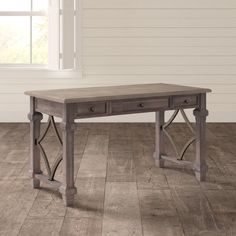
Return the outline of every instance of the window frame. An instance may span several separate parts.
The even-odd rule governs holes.
[[[17,77],[20,78],[77,78],[81,79],[83,77],[82,68],[82,60],[80,56],[82,56],[82,35],[81,37],[82,29],[82,0],[48,0],[49,2],[48,13],[49,21],[48,30],[49,34],[48,39],[48,64],[6,64],[0,64],[0,71],[1,77],[13,79]],[[67,2],[70,1],[74,8],[73,10],[74,22],[73,28],[74,28],[73,36],[74,44],[74,52],[72,56],[74,60],[74,62],[70,69],[68,65],[66,69],[63,66],[63,49],[62,44],[64,36],[62,32],[63,31],[62,22],[72,12],[64,11],[62,10],[63,3]],[[41,14],[40,10],[37,14]],[[66,44],[64,44],[64,48],[66,48]]]
[[[36,16],[48,16],[48,11],[34,11],[33,8],[33,0],[29,0],[30,8],[28,11],[0,11],[0,17],[3,16],[9,16],[7,17],[16,16],[28,16],[30,21],[29,24],[29,28],[30,28],[29,32],[30,52],[29,59],[29,63],[0,63],[0,69],[5,68],[12,68],[10,69],[17,68],[39,68],[46,69],[48,66],[48,62],[47,64],[43,64],[33,63],[33,40],[33,17]],[[48,57],[49,59],[49,54]]]

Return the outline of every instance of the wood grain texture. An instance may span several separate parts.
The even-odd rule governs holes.
[[[81,149],[75,157],[76,169],[79,169],[75,183],[78,191],[73,207],[65,208],[61,196],[57,191],[42,183],[43,188],[39,191],[31,187],[30,183],[28,158],[30,153],[28,145],[29,133],[29,124],[0,124],[0,150],[1,154],[0,167],[0,235],[57,235],[68,236],[72,235],[101,236],[108,235],[179,236],[205,235],[210,236],[234,236],[236,232],[235,224],[236,220],[236,154],[235,143],[236,127],[235,123],[227,124],[207,124],[207,138],[209,147],[207,163],[210,169],[205,182],[199,183],[194,176],[192,170],[166,162],[164,169],[155,167],[152,155],[155,149],[154,141],[155,125],[146,123],[142,124],[98,124],[80,123],[75,131],[78,136],[76,143],[80,145]],[[184,143],[186,125],[174,123],[170,128],[171,134],[178,144]],[[57,148],[57,143],[52,141],[53,136],[49,135],[49,143],[48,150],[52,152]],[[193,147],[185,158],[189,159],[194,158],[194,148]],[[94,166],[88,173],[88,159],[92,161],[94,157]],[[101,154],[107,157],[100,159]],[[100,169],[102,165],[108,167]],[[80,165],[84,160],[84,164]]]
[[[209,89],[192,87],[175,85],[165,84],[142,84],[137,85],[130,85],[116,86],[96,87],[84,88],[58,89],[52,90],[32,91],[28,91],[24,94],[38,98],[60,103],[90,102],[91,101],[116,100],[121,99],[136,98],[143,97],[141,98],[156,96],[181,95],[193,94],[209,92],[212,91]]]
[[[24,224],[19,233],[20,236],[31,236],[33,232],[34,235],[59,235],[60,230],[63,222],[63,217],[59,218],[52,218],[48,219],[40,218],[27,218]]]
[[[101,177],[105,178],[106,177],[106,173],[108,152],[108,145],[109,139],[108,135],[104,134],[95,134],[93,135],[88,135],[87,140],[84,151],[82,160],[81,161],[79,171],[77,177]]]
[[[41,174],[40,161],[40,151],[38,147],[37,146],[37,142],[40,136],[40,124],[43,117],[42,113],[36,112],[36,99],[32,97],[30,97],[30,112],[28,116],[29,116],[30,124],[30,150],[31,166],[32,180],[32,184],[34,188],[38,188],[40,187],[40,183],[39,179],[35,178],[35,174]]]
[[[131,152],[124,152],[120,151],[122,152],[109,152],[109,154],[107,164],[107,176],[106,181],[109,182],[132,182],[136,181],[135,170],[134,162],[133,157],[133,153]]]
[[[225,190],[224,192],[217,190],[212,190],[206,191],[206,195],[208,200],[210,201],[213,211],[214,212],[216,221],[220,231],[225,233],[227,235],[233,236],[236,232],[235,224],[236,216],[236,203],[235,205],[236,199],[236,194],[235,189],[233,190]]]
[[[23,224],[26,219],[28,214],[37,195],[37,190],[32,190],[29,178],[26,180],[17,179],[17,176],[13,181],[8,175],[7,179],[1,178],[0,185],[1,190],[0,197],[0,207],[1,211],[0,216],[0,235],[17,235],[19,232]]]
[[[104,210],[103,206],[104,202],[105,180],[105,178],[96,178],[92,177],[86,178],[88,177],[81,178],[79,177],[76,181],[76,186],[78,190],[78,194],[76,196],[73,207],[67,209],[66,216],[66,218],[92,218],[101,219],[103,215]]]
[[[164,138],[163,126],[165,123],[165,115],[163,111],[159,111],[155,113],[156,121],[155,134],[156,132],[155,147],[154,157],[155,159],[155,163],[158,167],[163,168],[164,166],[164,160],[162,159],[161,158],[162,155],[165,155],[165,151]]]
[[[196,159],[194,165],[195,170],[195,174],[198,180],[203,180],[203,182],[206,178],[207,167],[206,160],[207,145],[206,140],[206,118],[208,115],[208,111],[206,108],[206,94],[202,94],[201,93],[200,98],[199,108],[194,110],[194,114],[196,118]]]
[[[67,235],[74,236],[96,236],[100,236],[102,231],[101,220],[102,219],[84,218],[65,218],[60,233],[61,236]]]
[[[175,187],[172,191],[173,198],[181,221],[183,226],[184,232],[186,232],[186,235],[199,235],[203,234],[208,235],[217,235],[215,236],[226,235],[220,229],[216,221],[215,217],[207,199],[202,193],[199,189],[199,187],[190,187],[186,188],[180,187]]]
[[[154,235],[158,236],[165,235],[169,236],[180,235],[184,235],[181,223],[172,198],[170,190],[139,190],[139,198],[141,211],[143,230],[143,235]]]
[[[102,235],[106,236],[124,235],[122,236],[138,235],[136,236],[142,235],[141,220],[140,210],[139,207],[137,190],[135,182],[114,182],[110,183],[107,183],[106,186],[105,200],[104,209],[103,226],[103,230]]]
[[[73,104],[65,104],[63,107],[63,116],[61,125],[62,133],[62,144],[63,142],[62,149],[62,169],[63,177],[62,186],[60,186],[60,193],[62,194],[63,200],[66,206],[69,206],[73,204],[74,199],[74,195],[75,195],[77,191],[74,185],[74,131],[75,127],[74,120],[74,109]]]

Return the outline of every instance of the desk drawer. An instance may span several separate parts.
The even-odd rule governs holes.
[[[87,102],[85,103],[81,103],[77,105],[77,109],[76,114],[78,117],[85,117],[89,116],[90,117],[100,115],[105,115],[106,113],[106,102],[94,102],[96,103],[91,102],[87,103]]]
[[[120,113],[139,112],[152,111],[157,110],[160,108],[167,108],[169,104],[169,100],[166,96],[165,98],[161,98],[143,99],[135,99],[123,101],[113,101],[111,104],[111,113],[113,114]]]
[[[191,95],[189,96],[174,96],[173,99],[173,106],[176,107],[180,107],[178,106],[185,107],[189,107],[197,105],[197,95]]]

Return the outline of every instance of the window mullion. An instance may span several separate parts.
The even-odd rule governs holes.
[[[33,29],[32,24],[32,14],[30,16],[30,64],[32,64],[32,27]],[[33,0],[29,0],[32,2],[30,2],[31,6],[30,5],[31,9],[30,8],[31,12],[32,13],[33,9]]]
[[[4,11],[0,10],[0,16],[3,16],[5,21],[7,22],[11,20],[7,18],[11,18],[15,17],[16,21],[16,27],[18,27],[17,19],[21,17],[22,22],[25,22],[24,25],[20,24],[19,26],[19,30],[17,31],[19,35],[23,32],[25,33],[22,36],[23,41],[18,44],[14,45],[10,48],[16,47],[15,54],[10,51],[9,55],[7,54],[6,59],[0,63],[0,69],[5,68],[12,67],[25,67],[29,66],[30,68],[33,66],[48,67],[49,63],[47,64],[33,64],[37,62],[34,56],[36,52],[34,46],[36,41],[38,46],[38,39],[40,45],[43,49],[43,60],[45,57],[45,51],[44,44],[41,43],[40,39],[44,36],[44,32],[46,32],[44,25],[46,25],[45,21],[40,20],[45,17],[49,17],[48,10],[38,8],[37,10],[34,6],[34,0],[27,0],[31,7],[28,9],[23,9],[23,11],[18,10],[16,11]],[[56,33],[50,45],[57,48],[53,50],[53,57],[58,58],[57,66],[59,63],[59,54],[57,49],[59,42],[59,31],[58,29],[54,30],[55,28],[59,28],[59,14],[56,16],[52,16],[56,19],[54,19],[50,29],[54,31],[48,34]],[[35,21],[35,16],[43,16],[39,18],[40,25],[42,21],[43,28],[39,28]],[[20,44],[26,47],[21,60],[21,55],[17,52],[20,52],[19,48]],[[22,63],[14,63],[16,61],[22,61],[26,62],[26,64]],[[16,60],[10,58],[17,55]],[[49,2],[53,1],[57,2],[60,0],[49,0]],[[57,4],[54,4],[56,8],[55,13],[57,12]],[[5,39],[10,45],[10,41],[6,39]],[[57,67],[53,67],[53,69],[58,69],[58,66]],[[43,38],[43,43],[47,41]],[[6,51],[8,47],[5,47],[4,50]],[[37,27],[35,32],[34,26]],[[20,26],[24,30],[22,32]],[[41,63],[41,56],[39,60]],[[12,63],[8,63],[8,61],[11,62],[12,60]],[[13,28],[9,28],[9,31]],[[14,22],[12,24],[14,27]],[[5,60],[7,63],[4,63]]]
[[[62,8],[61,27],[60,26],[61,34],[61,46],[62,52],[61,69],[74,69],[74,48],[74,23],[75,25],[74,18],[74,0],[62,0]]]
[[[0,11],[0,16],[45,16],[48,14],[44,11],[35,11],[31,10],[33,11],[19,11],[21,12],[15,11]]]
[[[52,0],[50,1],[49,2],[49,6],[48,11],[49,23],[48,48],[49,56],[48,54],[49,67],[50,69],[54,69],[58,70],[59,69],[60,59],[60,2],[57,0]]]

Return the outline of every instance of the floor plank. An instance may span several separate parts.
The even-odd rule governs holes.
[[[135,170],[133,158],[133,153],[131,152],[125,152],[119,151],[121,152],[109,152],[107,170],[107,176],[106,181],[109,182],[129,182],[136,181]]]
[[[173,200],[176,206],[180,219],[182,223],[185,234],[189,236],[200,235],[205,235],[220,236],[226,235],[220,229],[217,223],[214,215],[209,203],[204,195],[201,191],[199,187],[179,187],[179,186],[172,189]]]
[[[143,229],[143,236],[150,235],[160,236],[164,235],[169,236],[173,236],[178,235],[176,236],[184,235],[180,220],[172,200],[171,191],[169,190],[139,190],[139,198],[141,210],[142,223]]]
[[[205,192],[208,199],[213,210],[216,220],[217,224],[218,224],[221,231],[230,236],[236,235],[236,191],[234,190],[223,190],[225,191],[217,190],[208,190]]]
[[[17,235],[23,224],[28,214],[37,195],[38,191],[36,190],[32,190],[31,185],[29,180],[11,180],[0,180],[0,190],[1,188],[0,195],[0,235]]]
[[[77,192],[76,198],[73,207],[67,209],[66,216],[67,217],[73,217],[80,218],[84,217],[89,218],[101,218],[103,214],[104,197],[105,185],[105,178],[77,178],[76,182]]]
[[[59,235],[60,230],[62,226],[63,221],[63,217],[59,217],[61,218],[48,218],[50,219],[44,218],[27,218],[23,226],[20,231],[19,236],[32,236],[32,234],[36,236],[55,235]]]
[[[110,123],[79,123],[75,133],[75,183],[78,190],[74,206],[69,208],[65,208],[60,194],[43,183],[40,190],[32,190],[29,174],[29,124],[6,123],[0,125],[0,235],[43,235],[57,235],[106,236],[111,235],[128,236],[190,236],[194,235],[209,236],[236,236],[236,148],[235,144],[236,130],[236,123],[223,124],[217,123],[207,125],[208,155],[207,163],[209,168],[206,182],[199,183],[196,179],[192,170],[166,162],[164,168],[157,168],[153,160],[155,127],[153,123]],[[191,134],[185,124],[175,123],[168,129],[180,148]],[[50,162],[61,151],[51,129],[43,144],[49,155]],[[195,149],[192,145],[184,157],[188,160],[194,160]],[[62,176],[61,165],[55,177],[60,180]],[[168,152],[173,152],[168,144]],[[41,167],[45,171],[44,162]]]
[[[74,236],[101,236],[102,230],[102,220],[100,219],[94,218],[96,219],[90,218],[65,218],[60,233],[61,236],[67,235]]]
[[[106,184],[105,203],[104,208],[103,225],[103,229],[102,236],[114,236],[119,235],[128,236],[133,235],[137,236],[142,235],[141,219],[139,205],[136,182],[109,182]]]

